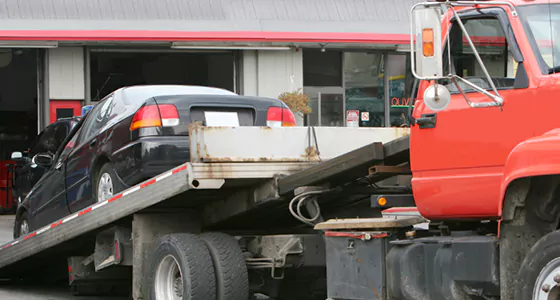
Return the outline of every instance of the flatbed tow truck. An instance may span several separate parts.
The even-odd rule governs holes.
[[[411,101],[410,128],[205,127],[198,124],[190,124],[191,161],[128,189],[110,199],[91,206],[0,247],[0,278],[20,280],[67,278],[76,294],[97,293],[123,287],[136,299],[215,299],[242,300],[265,295],[273,299],[370,299],[415,300],[434,299],[560,299],[560,161],[557,99],[560,68],[554,62],[560,55],[554,44],[553,31],[560,17],[560,0],[437,1],[418,3],[411,9],[411,63],[414,75],[419,81],[416,101]],[[535,106],[548,108],[537,112]]]

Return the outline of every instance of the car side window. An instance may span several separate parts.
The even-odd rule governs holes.
[[[46,147],[47,152],[52,154],[56,153],[58,149],[64,141],[68,133],[67,125],[63,124],[57,124],[51,128],[48,134],[47,139],[45,139]]]
[[[79,144],[80,144],[88,140],[97,134],[104,124],[106,124],[108,112],[112,109],[113,101],[113,95],[109,95],[98,103],[88,114],[87,118],[84,123],[83,127],[82,127],[80,136],[78,139]]]
[[[64,147],[59,157],[60,160],[63,160],[75,149],[76,143],[77,140],[80,135],[81,129],[78,129],[78,130],[66,145],[64,145]]]
[[[30,149],[28,153],[28,157],[31,158],[37,154],[43,152],[45,152],[46,147],[44,146],[45,134],[45,130],[49,129],[48,128],[47,126],[47,129],[46,129],[42,132],[40,134],[36,139],[34,143]]]

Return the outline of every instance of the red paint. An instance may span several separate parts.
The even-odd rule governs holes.
[[[198,31],[194,32],[153,30],[0,30],[0,40],[28,40],[51,41],[150,41],[171,42],[175,41],[202,42],[270,42],[348,43],[406,44],[410,41],[409,34],[393,34],[330,32],[278,32],[256,31]]]
[[[366,233],[358,234],[344,232],[340,232],[328,231],[326,233],[325,231],[325,236],[330,237],[346,237],[360,239],[365,239],[366,237]],[[378,234],[370,234],[369,238],[383,238],[388,236],[388,234],[386,233],[380,233]]]
[[[81,114],[82,101],[80,100],[50,100],[50,123],[56,122],[57,118],[57,113],[56,115],[57,109],[72,109],[73,111],[73,116],[80,116]]]
[[[90,207],[88,208],[83,210],[78,213],[78,216],[82,216],[92,211],[92,207]]]
[[[53,228],[58,226],[62,224],[62,220],[60,220],[55,223],[51,224],[50,228]]]
[[[118,195],[117,195],[108,200],[108,203],[110,203],[116,200],[121,198],[121,197],[124,195],[120,194]]]
[[[383,214],[402,213],[417,213],[418,211],[419,210],[415,207],[394,207],[382,211]]]
[[[558,127],[557,113],[559,105],[555,95],[560,94],[560,75],[542,75],[519,18],[512,18],[509,7],[501,6],[507,12],[518,43],[524,57],[524,64],[530,79],[528,88],[499,91],[504,100],[503,112],[498,108],[471,108],[460,94],[452,95],[451,102],[446,110],[437,113],[437,126],[432,129],[420,129],[418,125],[411,128],[411,168],[413,172],[412,186],[417,207],[422,216],[432,220],[453,219],[497,219],[501,217],[504,193],[511,181],[517,178],[534,175],[560,173],[560,132],[548,132]],[[423,114],[432,113],[423,103],[422,95],[429,82],[425,81],[420,84],[418,100],[415,105],[414,116],[418,118]],[[471,91],[468,95],[472,102],[490,101],[485,95]],[[448,31],[449,23],[443,22],[443,33]],[[546,136],[539,136],[547,132]]]
[[[36,232],[32,232],[34,233],[29,234],[23,238],[25,239],[23,240],[26,240],[35,236],[36,236]]]
[[[143,188],[148,186],[156,182],[156,181],[155,177],[154,179],[148,181],[140,185],[140,188]]]
[[[188,167],[185,165],[183,166],[178,168],[172,171],[172,174],[175,174],[182,171],[186,169]]]

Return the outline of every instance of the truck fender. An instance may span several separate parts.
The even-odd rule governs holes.
[[[511,183],[518,179],[535,176],[560,174],[560,128],[549,131],[542,135],[528,139],[518,144],[510,153],[505,163],[501,188],[501,199],[499,207],[500,214],[502,216],[506,192]]]

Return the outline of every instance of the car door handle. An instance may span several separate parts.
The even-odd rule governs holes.
[[[97,141],[97,139],[92,140],[89,144],[89,147],[92,148],[96,145]]]
[[[416,119],[416,124],[418,124],[421,129],[428,128],[436,128],[437,114],[423,114],[421,117]]]

